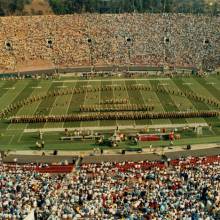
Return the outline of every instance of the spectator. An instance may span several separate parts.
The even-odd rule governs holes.
[[[35,214],[40,219],[76,219],[80,218],[85,219],[109,219],[114,218],[118,219],[122,218],[145,219],[217,219],[220,214],[220,186],[219,181],[220,157],[215,157],[199,158],[189,157],[184,159],[170,160],[170,166],[166,167],[163,162],[129,162],[117,163],[107,162],[99,164],[82,164],[80,169],[73,173],[63,176],[57,175],[39,174],[25,167],[17,165],[16,169],[8,168],[6,164],[1,165],[0,184],[0,197],[2,201],[0,205],[1,214],[0,218],[5,219],[9,218],[22,219],[29,213],[31,209],[35,209]]]
[[[218,55],[220,51],[219,36],[220,28],[219,24],[220,20],[219,17],[198,16],[185,14],[123,14],[82,14],[58,16],[10,17],[0,17],[0,43],[2,46],[0,49],[0,68],[17,71],[22,69],[46,67],[49,68],[75,66],[106,65],[140,65],[159,66],[188,67],[196,67],[199,69],[213,69],[219,66],[220,62]]]

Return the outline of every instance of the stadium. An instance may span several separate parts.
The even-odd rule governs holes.
[[[0,171],[0,219],[69,219],[154,219],[215,220],[220,219],[220,76],[220,16],[212,14],[174,13],[86,13],[58,15],[14,16],[0,16]]]

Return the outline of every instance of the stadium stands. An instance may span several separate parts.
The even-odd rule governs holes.
[[[0,71],[19,71],[30,68],[34,69],[81,66],[102,65],[134,65],[192,67],[208,69],[214,69],[220,65],[220,39],[219,35],[220,31],[220,17],[199,16],[183,14],[137,14],[90,14],[55,16],[9,17],[4,17],[0,18]]]
[[[37,166],[35,170],[36,172],[43,173],[68,173],[72,172],[73,168],[73,165],[52,165],[44,167]]]
[[[208,157],[195,158],[193,157],[181,158],[165,162],[129,162],[117,163],[107,162],[99,164],[82,164],[80,169],[66,175],[57,175],[39,174],[38,172],[28,169],[27,166],[16,165],[16,169],[8,167],[4,163],[0,167],[0,194],[2,202],[0,205],[0,219],[22,219],[35,208],[35,217],[38,219],[136,219],[167,219],[178,220],[201,219],[212,220],[219,219],[220,215],[220,187],[219,182],[220,156],[210,156]]]

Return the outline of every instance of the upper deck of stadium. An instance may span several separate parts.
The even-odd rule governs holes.
[[[0,71],[20,71],[28,69],[36,69],[60,67],[123,65],[169,66],[190,67],[195,67],[199,69],[214,69],[220,66],[220,17],[199,16],[184,14],[128,14],[79,14],[59,16],[52,15],[46,16],[0,17]]]

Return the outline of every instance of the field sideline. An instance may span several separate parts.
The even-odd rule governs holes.
[[[134,79],[119,79],[89,80],[77,79],[73,78],[67,80],[64,78],[54,80],[32,79],[20,80],[0,81],[0,108],[2,109],[11,104],[24,99],[30,96],[47,94],[47,92],[64,88],[78,88],[90,86],[92,87],[111,86],[127,86],[141,84],[153,87],[161,86],[176,89],[191,91],[197,94],[216,99],[220,101],[220,76],[213,75],[206,78],[191,77],[189,78],[176,78],[172,79],[166,78]],[[29,115],[40,114],[49,115],[72,114],[79,111],[79,105],[99,105],[99,103],[108,99],[127,99],[128,103],[135,104],[155,105],[155,111],[186,111],[187,109],[196,110],[208,110],[213,108],[204,103],[196,102],[185,97],[175,96],[168,94],[157,93],[152,91],[148,92],[142,91],[128,91],[130,90],[120,91],[114,91],[86,93],[75,95],[69,95],[54,97],[35,102],[16,111],[13,115]],[[6,121],[0,121],[0,147],[3,149],[26,149],[34,148],[37,139],[36,134],[27,133],[22,132],[26,129],[80,127],[90,127],[121,126],[138,126],[162,124],[204,123],[212,124],[213,129],[206,134],[210,142],[211,136],[220,142],[220,118],[191,118],[187,119],[181,118],[179,119],[140,120],[130,121],[132,120],[115,121],[106,120],[100,121],[69,122],[28,124],[10,124]],[[69,147],[69,143],[66,144],[59,141],[60,133],[56,132],[52,134],[45,134],[47,137],[46,142],[51,145],[47,148],[53,148],[53,144],[58,148],[64,148],[65,145]],[[79,143],[71,145],[71,149],[77,149],[81,148]]]

